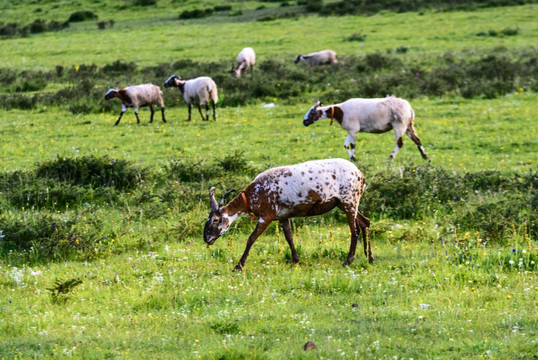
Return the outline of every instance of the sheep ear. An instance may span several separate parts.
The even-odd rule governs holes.
[[[227,197],[232,193],[235,192],[235,189],[230,189],[232,190],[227,191],[224,195],[222,199],[219,204],[221,206],[225,205],[227,201]]]
[[[214,187],[211,187],[209,191],[209,194],[211,211],[217,211],[219,208],[219,206],[217,202],[213,193]]]

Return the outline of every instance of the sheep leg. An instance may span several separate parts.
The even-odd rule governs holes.
[[[358,227],[362,233],[363,238],[364,252],[364,253],[367,258],[371,264],[374,260],[371,249],[371,245],[369,240],[367,234],[370,224],[370,220],[358,211],[357,212],[357,219],[356,217]]]
[[[215,102],[213,101],[210,103],[212,104],[213,114],[213,118],[216,122],[216,117]]]
[[[191,121],[191,113],[192,105],[190,104],[188,104],[188,121]]]
[[[401,135],[400,137],[397,137],[397,144],[391,155],[389,156],[389,160],[390,160],[394,159],[396,155],[399,151],[402,146],[403,148],[403,143]]]
[[[114,126],[117,126],[119,123],[125,111],[126,110],[122,110],[119,116],[119,117],[115,123]]]
[[[166,123],[165,116],[165,108],[163,107],[161,107],[162,119],[164,123]]]
[[[135,109],[134,109],[137,120],[138,125],[140,122],[139,116],[138,113],[138,109],[136,106]]]
[[[287,220],[282,220],[280,221],[286,240],[287,241],[291,251],[292,257],[292,262],[294,263],[298,263],[299,261],[299,256],[295,248],[293,241],[293,237],[289,219],[285,219]]]
[[[354,215],[354,211],[351,209],[347,209],[344,204],[340,204],[339,206],[346,214],[351,234],[351,240],[349,252],[346,260],[342,265],[345,266],[349,265],[353,262],[355,255],[358,237],[357,228],[355,219]]]
[[[115,123],[114,126],[117,126],[119,123],[123,115],[127,109],[127,108],[123,103],[122,105],[122,109],[118,119]]]
[[[153,121],[154,115],[154,110],[152,106],[150,105],[149,104],[150,114],[150,123],[154,122]]]
[[[209,118],[209,104],[207,104],[205,105],[206,113],[206,120],[210,119]]]
[[[347,151],[349,155],[350,159],[350,160],[354,161],[356,160],[355,155],[355,142],[356,134],[348,133],[346,140],[344,144],[344,147]]]
[[[427,156],[419,138],[418,137],[416,132],[412,124],[410,124],[406,133],[411,140],[417,145],[417,147],[421,154],[424,159],[427,159]]]
[[[241,258],[238,263],[234,269],[234,271],[242,271],[249,253],[251,247],[260,235],[264,232],[271,222],[266,220],[266,221],[257,223],[256,227],[253,232],[249,237],[247,243],[246,248]]]
[[[205,121],[206,120],[203,115],[202,113],[201,106],[198,102],[197,107],[198,105],[198,110],[202,119],[203,120]]]

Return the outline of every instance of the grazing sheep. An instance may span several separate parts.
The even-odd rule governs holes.
[[[247,71],[250,67],[252,75],[253,68],[255,64],[255,54],[254,50],[250,47],[246,47],[238,54],[237,61],[237,65],[235,69],[232,68],[231,72],[234,78],[238,78],[241,75],[245,75]]]
[[[125,111],[130,107],[134,107],[135,114],[137,119],[137,123],[140,123],[138,112],[139,107],[148,106],[151,112],[150,123],[152,123],[154,115],[153,105],[156,105],[160,107],[162,114],[162,121],[166,123],[165,116],[164,100],[163,102],[162,92],[158,86],[149,83],[147,84],[131,86],[121,89],[108,89],[104,99],[109,100],[113,98],[119,98],[122,104],[122,110],[117,121],[116,121],[114,125],[118,125]]]
[[[344,146],[348,152],[350,159],[355,160],[355,139],[357,132],[378,133],[383,133],[394,129],[394,132],[397,144],[389,159],[393,159],[403,145],[402,137],[405,133],[415,142],[423,158],[427,160],[427,155],[418,137],[413,125],[415,115],[410,105],[406,100],[390,96],[392,97],[367,99],[357,98],[351,99],[336,105],[323,106],[319,100],[316,103],[306,114],[303,121],[304,126],[308,126],[321,119],[330,118],[332,123],[333,119],[337,121],[343,129],[347,130],[348,134]]]
[[[364,252],[370,262],[374,261],[366,233],[370,220],[358,211],[359,202],[364,190],[364,176],[356,166],[347,160],[339,159],[327,159],[307,162],[295,165],[272,168],[260,174],[238,195],[225,206],[220,208],[213,194],[213,187],[209,191],[211,211],[204,228],[204,241],[210,245],[226,232],[230,226],[240,215],[248,213],[254,219],[258,217],[256,228],[249,238],[244,252],[235,269],[240,271],[244,266],[251,247],[256,240],[267,228],[272,221],[279,220],[290,248],[293,262],[296,263],[300,260],[293,242],[289,218],[321,215],[337,207],[346,213],[351,235],[351,243],[348,255],[344,265],[350,265],[354,259],[359,230],[363,233]],[[222,204],[230,192],[224,196]]]
[[[209,120],[209,102],[212,101],[213,115],[213,119],[216,120],[215,104],[218,102],[218,91],[215,82],[209,77],[200,77],[189,80],[182,80],[178,75],[173,75],[168,78],[164,84],[165,88],[172,87],[177,87],[183,96],[185,101],[188,105],[188,121],[191,121],[191,110],[193,101],[197,104],[199,112],[203,120]],[[206,118],[204,118],[201,109],[201,105],[205,105],[206,111]]]
[[[324,51],[314,52],[307,55],[303,55],[299,54],[295,61],[296,64],[301,61],[305,61],[309,65],[310,69],[312,66],[330,64],[335,64],[338,62],[336,57],[336,53],[331,50],[322,50]]]

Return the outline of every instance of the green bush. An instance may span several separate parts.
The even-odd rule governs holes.
[[[207,17],[213,14],[214,10],[215,9],[209,8],[205,8],[207,9],[200,9],[186,10],[182,12],[179,16],[179,19],[183,20],[188,19],[197,19]]]
[[[46,178],[68,183],[75,185],[83,185],[95,187],[113,187],[117,189],[124,190],[135,187],[139,182],[143,180],[148,173],[146,169],[134,167],[128,161],[124,160],[109,159],[108,157],[97,157],[92,155],[75,158],[58,157],[54,160],[41,163],[36,167],[36,176],[39,178]]]
[[[91,11],[87,10],[82,10],[84,11],[78,11],[71,14],[68,19],[68,22],[80,22],[90,20],[94,20],[98,19],[98,16]]]

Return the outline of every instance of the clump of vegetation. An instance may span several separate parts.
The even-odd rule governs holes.
[[[200,9],[186,10],[182,12],[179,16],[179,19],[183,20],[190,19],[198,19],[207,17],[212,15],[215,9],[211,8],[207,8],[205,9]]]
[[[354,33],[345,39],[346,41],[355,42],[363,42],[366,38],[366,34],[358,33]]]
[[[354,0],[330,2],[324,4],[322,0],[305,0],[298,3],[306,6],[307,11],[319,13],[320,15],[329,16],[336,15],[340,16],[351,15],[369,15],[385,11],[391,11],[396,13],[400,13],[412,11],[422,11],[430,9],[436,11],[472,10],[478,8],[505,6],[511,6],[515,4],[511,1],[505,0],[475,0],[471,1],[459,0],[449,2],[442,0],[419,0],[408,2],[390,0],[372,1]],[[516,3],[520,5],[530,3],[534,3],[534,0],[520,0]]]
[[[476,36],[489,36],[493,37],[502,36],[513,36],[518,35],[520,31],[519,27],[515,28],[511,28],[507,27],[499,31],[491,29],[487,32],[482,31],[476,34]]]
[[[532,191],[538,184],[538,173],[533,172],[512,177],[506,176],[497,171],[487,171],[460,175],[440,168],[424,165],[419,167],[405,166],[399,173],[389,169],[378,173],[371,177],[367,185],[368,189],[362,204],[365,208],[365,213],[376,218],[388,217],[394,219],[414,219],[432,217],[439,211],[449,217],[452,223],[466,230],[477,230],[490,240],[498,242],[512,232],[512,224],[527,224],[531,236],[536,237],[538,233],[538,216],[531,209],[538,204],[538,196]]]
[[[85,156],[83,157],[73,158],[59,157],[55,160],[39,163],[36,169],[36,174],[37,178],[47,178],[76,185],[86,185],[94,187],[114,187],[118,189],[129,189],[135,187],[147,174],[147,170],[132,166],[128,161],[124,160],[109,159],[108,157]]]
[[[48,21],[48,22],[42,19],[36,19],[31,23],[25,26],[17,23],[6,23],[0,22],[0,36],[5,36],[3,37],[9,38],[17,36],[25,36],[29,34],[37,34],[50,31],[59,31],[64,29],[69,26],[69,22],[59,22],[55,20]]]
[[[134,0],[133,5],[138,6],[153,6],[157,4],[157,1],[155,0]]]
[[[71,14],[68,19],[67,21],[70,22],[81,22],[89,20],[94,20],[99,19],[97,15],[91,11],[87,10],[83,10],[81,11],[77,11]]]
[[[57,279],[52,287],[48,289],[51,293],[52,301],[55,304],[65,304],[69,298],[69,296],[73,291],[76,286],[80,285],[83,281],[77,278],[73,278],[65,281],[61,281]]]

